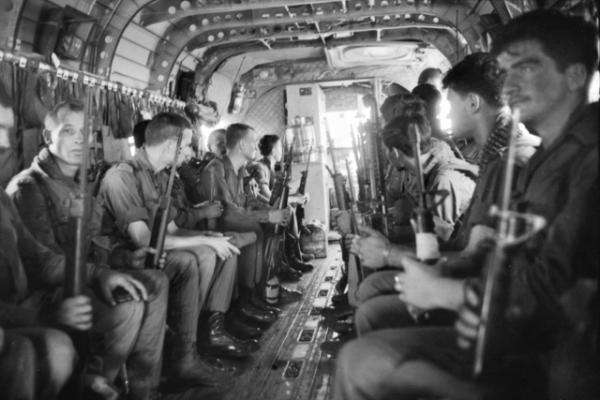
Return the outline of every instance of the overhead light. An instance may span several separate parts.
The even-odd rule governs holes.
[[[433,20],[434,23],[439,23],[439,18],[438,17],[434,17]]]
[[[176,12],[177,11],[175,7],[173,6],[169,6],[167,10],[170,15],[174,15]]]
[[[424,21],[425,19],[425,15],[421,14],[418,16],[418,20],[420,21]]]
[[[203,26],[207,26],[210,22],[207,18],[203,18],[205,19],[202,19],[201,23]]]
[[[190,1],[185,0],[180,3],[180,7],[182,10],[186,10],[190,8],[191,6],[191,5]]]
[[[404,15],[405,20],[409,20],[411,17],[411,15],[407,13]]]
[[[220,39],[222,39],[224,36],[224,32],[220,31],[217,33],[217,37]]]
[[[190,32],[193,32],[197,30],[197,26],[195,24],[191,24],[189,27]]]
[[[209,42],[213,42],[215,39],[216,38],[212,35],[209,35],[207,38],[207,39]]]

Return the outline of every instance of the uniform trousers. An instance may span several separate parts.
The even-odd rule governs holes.
[[[0,392],[5,400],[34,400],[39,392],[43,393],[38,396],[56,395],[46,388],[47,384],[54,386],[60,383],[49,380],[47,368],[54,366],[54,359],[46,358],[47,364],[43,370],[39,367],[40,373],[36,374],[39,365],[35,347],[30,339],[11,330],[4,330],[0,329]],[[71,345],[72,354],[74,354],[74,350]],[[40,328],[39,331],[42,332],[45,330]],[[64,368],[69,368],[66,364]]]
[[[254,234],[256,238],[255,242],[249,243],[240,249],[241,253],[239,258],[238,275],[240,283],[244,287],[252,289],[264,281],[264,233],[262,227],[258,222],[248,219],[221,218],[219,222],[219,227],[221,231],[229,231],[248,234]]]
[[[130,379],[131,399],[148,399],[153,391],[158,387],[165,328],[168,290],[167,279],[160,271],[143,271],[130,271],[131,275],[138,279],[146,286],[149,298],[147,302],[126,301],[113,307],[109,305],[97,295],[95,288],[86,288],[83,293],[91,298],[93,310],[93,325],[87,336],[89,340],[89,353],[79,355],[86,356],[86,374],[105,376],[109,382],[113,382],[122,366],[126,363]],[[49,359],[59,357],[55,351],[59,351],[63,359],[69,359],[68,352],[69,345],[67,340],[55,332],[51,332],[52,337],[48,339],[48,333],[38,334],[28,330],[24,330],[41,354],[45,354],[41,359]],[[38,290],[22,303],[22,305],[48,312],[58,305],[63,296],[61,288],[51,292]],[[60,343],[56,347],[48,345],[49,341]]]

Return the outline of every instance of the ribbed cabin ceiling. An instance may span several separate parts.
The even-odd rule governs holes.
[[[57,25],[57,18],[47,17],[47,11],[75,13],[74,34],[82,40],[82,53],[74,59],[62,61],[68,66],[107,76],[130,87],[168,91],[180,70],[196,71],[196,80],[205,93],[215,72],[233,81],[242,55],[246,54],[240,75],[268,63],[319,58],[327,60],[324,49],[340,45],[403,42],[416,42],[422,44],[408,62],[438,63],[440,54],[451,63],[468,52],[486,48],[485,32],[502,20],[533,7],[533,1],[465,0],[314,0],[309,2],[300,0],[161,0],[155,1],[133,0],[12,0],[5,3],[0,20],[0,34],[9,40],[3,47],[24,52],[36,52],[39,27]]]

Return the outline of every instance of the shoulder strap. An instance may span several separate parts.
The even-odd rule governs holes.
[[[44,199],[54,235],[56,236],[56,232],[54,229],[60,222],[57,214],[55,208],[50,192],[46,184],[41,176],[37,171],[33,170],[31,174],[35,181]]]

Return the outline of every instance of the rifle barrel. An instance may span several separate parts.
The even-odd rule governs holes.
[[[183,137],[183,130],[178,131],[176,150],[169,174],[169,178],[166,191],[163,195],[160,208],[162,209],[162,214],[160,214],[160,222],[155,251],[153,255],[153,267],[158,268],[159,266],[161,255],[164,249],[164,245],[166,237],[166,231],[169,217],[169,213],[172,202],[172,191],[181,149],[181,145]]]

